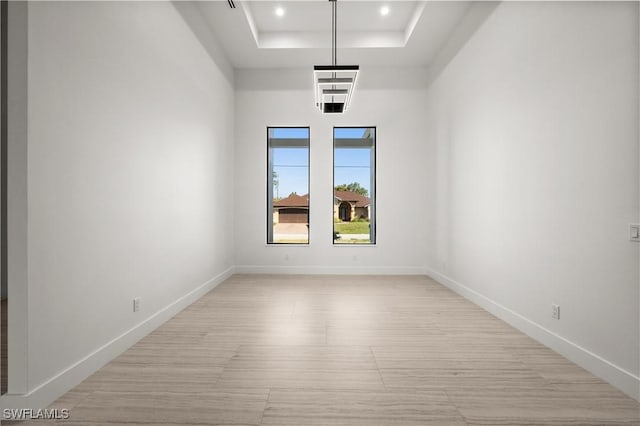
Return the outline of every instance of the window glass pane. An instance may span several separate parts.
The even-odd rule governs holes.
[[[267,218],[267,243],[272,244],[308,244],[309,238],[309,128],[268,128],[268,164],[267,189],[268,193]]]
[[[334,128],[334,200],[333,219],[334,223],[333,236],[334,244],[375,244],[375,127],[364,127],[350,128]]]

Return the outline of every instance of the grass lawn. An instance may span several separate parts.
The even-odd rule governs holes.
[[[334,223],[334,231],[340,234],[369,234],[369,222],[346,222],[342,223]]]

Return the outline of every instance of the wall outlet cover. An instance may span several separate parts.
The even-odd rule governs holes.
[[[552,305],[552,318],[559,320],[560,318],[560,309],[559,305],[553,304]]]

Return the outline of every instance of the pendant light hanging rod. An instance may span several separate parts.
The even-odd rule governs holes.
[[[332,3],[332,65],[337,66],[337,0],[330,0]]]
[[[330,0],[332,4],[332,65],[335,67],[337,64],[337,0]],[[331,95],[331,100],[332,104],[335,100],[335,97]],[[337,77],[337,73],[332,73],[332,77],[335,78]],[[331,88],[332,91],[336,89],[335,84]],[[334,93],[325,91],[325,94]]]

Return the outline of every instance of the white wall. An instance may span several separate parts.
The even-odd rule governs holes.
[[[277,70],[239,71],[236,76],[236,205],[236,263],[239,271],[288,273],[424,273],[424,255],[427,237],[425,224],[429,221],[432,199],[424,184],[435,169],[434,148],[425,142],[421,119],[425,114],[424,70],[374,70],[363,68],[351,108],[345,115],[322,115],[314,106],[312,70]],[[377,126],[377,246],[333,247],[332,134],[334,126]],[[310,246],[266,246],[267,201],[266,196],[266,126],[310,126]]]
[[[506,2],[501,4],[428,90],[425,136],[438,145],[436,244],[428,246],[428,263],[433,275],[635,396],[639,398],[639,244],[628,242],[628,224],[639,221],[638,3],[576,2]],[[561,305],[561,320],[551,319],[551,303]]]
[[[27,306],[16,306],[16,311],[28,312],[28,376],[27,391],[42,391],[37,406],[59,393],[144,334],[141,325],[164,319],[176,304],[215,284],[233,266],[233,190],[233,88],[172,5],[165,2],[72,2],[68,3],[30,2],[28,10],[28,282],[9,285],[28,285]],[[141,297],[142,312],[132,313],[132,298]]]

